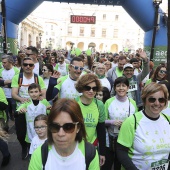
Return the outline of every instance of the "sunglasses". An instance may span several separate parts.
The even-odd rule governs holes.
[[[33,67],[34,65],[35,64],[23,63],[23,66],[26,67],[29,65],[29,67]]]
[[[34,127],[35,131],[44,130],[46,130],[47,126],[36,126]]]
[[[72,67],[76,70],[84,71],[83,70],[85,69],[83,67],[75,66],[71,64]]]
[[[96,92],[98,88],[95,86],[96,87],[84,86],[84,88],[82,88],[86,91],[90,91],[91,89],[95,92]]]
[[[162,74],[167,74],[167,71],[162,70],[158,71]]]
[[[62,129],[66,132],[64,133],[70,133],[74,132],[76,125],[80,122],[74,122],[76,123],[72,122],[74,123],[65,123],[65,124],[61,126],[57,123],[53,123],[49,124],[49,129],[51,132],[52,133],[58,133],[60,130],[60,128],[64,128]]]
[[[43,69],[41,70],[44,72],[49,70]]]
[[[148,97],[148,101],[151,103],[154,103],[157,99],[159,102],[160,103],[165,103],[166,101],[166,99],[165,98],[161,98],[155,99],[157,98],[150,97],[149,99]]]
[[[25,54],[29,57],[31,55],[35,55],[33,54]]]

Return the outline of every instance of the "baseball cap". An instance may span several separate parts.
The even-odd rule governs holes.
[[[128,63],[124,65],[123,70],[125,70],[127,68],[132,68],[133,69],[134,68],[132,64]]]

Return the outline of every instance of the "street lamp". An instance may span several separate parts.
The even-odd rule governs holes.
[[[153,0],[153,3],[155,7],[155,13],[154,26],[152,40],[151,50],[150,57],[151,62],[153,60],[153,56],[154,52],[155,42],[156,34],[159,22],[158,24],[158,14],[159,6],[162,2],[162,0]]]
[[[39,36],[39,41],[40,39],[39,43],[39,47],[41,50],[41,46],[42,40],[41,42],[42,35],[40,31]]]
[[[70,42],[71,48],[72,50],[74,43],[73,42]]]

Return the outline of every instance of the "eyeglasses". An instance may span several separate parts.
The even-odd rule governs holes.
[[[157,99],[159,102],[160,103],[165,103],[166,101],[166,99],[165,98],[161,98],[155,99],[157,98],[150,97],[149,99],[148,97],[148,101],[151,103],[154,103]]]
[[[29,65],[29,67],[33,67],[34,65],[35,64],[23,63],[23,66],[26,67]]]
[[[42,72],[48,71],[49,70],[43,69],[42,68]]]
[[[34,127],[35,131],[44,130],[46,130],[47,126],[36,126]]]
[[[35,55],[33,54],[25,54],[29,57],[31,55]]]
[[[95,93],[97,90],[97,86],[92,87],[88,86],[84,86],[83,90],[84,89],[86,91],[90,91],[92,89]]]
[[[167,74],[167,71],[162,70],[158,71],[162,74]]]
[[[96,69],[100,70],[104,70],[106,68],[101,68],[99,67]]]
[[[48,55],[50,55],[50,53],[45,53]]]
[[[49,129],[51,132],[52,133],[58,133],[60,130],[60,128],[64,128],[62,129],[66,132],[64,133],[70,133],[74,132],[75,128],[75,126],[80,122],[74,122],[76,123],[72,122],[74,123],[65,123],[65,124],[61,126],[57,123],[53,123],[49,124]]]
[[[83,70],[85,69],[83,67],[75,66],[71,64],[72,67],[76,70],[84,71]]]

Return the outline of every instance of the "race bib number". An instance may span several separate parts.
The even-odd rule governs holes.
[[[129,92],[138,90],[137,89],[137,84],[131,84],[129,87],[128,93]]]
[[[148,170],[168,170],[169,160],[168,159],[164,159],[156,162],[151,163],[151,168]]]

